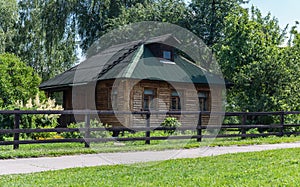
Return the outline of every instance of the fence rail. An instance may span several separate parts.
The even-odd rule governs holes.
[[[40,111],[29,110],[25,111],[15,109],[17,110],[0,110],[0,115],[14,115],[14,124],[12,129],[3,129],[0,123],[0,135],[4,135],[13,134],[13,140],[9,141],[0,141],[0,145],[13,145],[13,149],[18,149],[20,144],[58,143],[75,142],[85,143],[85,147],[89,147],[91,142],[125,141],[145,141],[146,144],[150,144],[151,140],[163,140],[196,139],[200,141],[204,138],[231,138],[236,137],[245,138],[250,137],[252,138],[257,137],[293,135],[300,135],[300,124],[286,124],[286,116],[291,115],[300,115],[300,111],[293,111],[287,112],[283,111],[277,112],[217,112],[185,111],[137,111],[133,112],[127,111],[106,111],[84,110],[65,110],[61,111],[49,110],[38,110]],[[85,127],[81,128],[45,128],[27,129],[20,128],[21,116],[24,115],[39,115],[42,114],[76,115],[85,115]],[[134,127],[130,128],[124,127],[107,127],[95,128],[91,126],[90,115],[100,115],[102,114],[109,115],[121,114],[126,115],[145,115],[145,127]],[[160,127],[162,126],[151,127],[150,119],[151,115],[181,115],[199,115],[198,125],[194,126],[188,126],[184,125],[180,127]],[[83,132],[85,136],[81,138],[51,139],[39,140],[20,140],[20,133],[44,133],[46,132],[54,132],[58,133],[71,132]],[[145,132],[145,137],[121,137],[99,138],[93,138],[90,136],[92,132],[100,132],[103,131],[140,131]],[[225,117],[234,117],[239,118],[239,123],[224,123],[221,125],[204,125],[202,122],[202,115],[212,115],[216,116],[220,115]],[[184,131],[190,130],[195,132],[195,134],[189,135],[155,136],[151,136],[152,131],[171,131],[169,130]],[[260,123],[256,124],[252,124],[251,117],[268,116],[278,117],[278,124],[264,124]],[[236,134],[214,134],[210,135],[203,132],[210,130],[214,130],[218,129],[229,131],[232,130],[241,132]],[[262,133],[254,133],[256,134],[247,133],[248,129],[266,129],[269,131]],[[286,130],[293,128],[294,126],[294,130]]]

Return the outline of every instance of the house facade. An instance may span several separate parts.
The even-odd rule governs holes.
[[[85,64],[76,66],[61,74],[41,84],[40,89],[45,91],[50,96],[55,95],[61,95],[64,110],[81,109],[112,110],[117,111],[202,111],[210,111],[216,107],[222,107],[222,80],[216,76],[208,82],[207,77],[207,72],[203,69],[184,57],[180,51],[173,47],[165,44],[169,40],[175,41],[176,39],[169,35],[159,37],[151,38],[144,42],[139,41],[113,46],[86,60]],[[99,117],[102,123],[117,126],[124,126],[128,127],[145,126],[145,115],[119,115],[100,115]],[[180,115],[176,116],[182,124],[191,125],[197,125],[197,115]],[[163,121],[166,116],[162,115],[151,115],[151,125],[158,125]],[[65,123],[75,120],[70,116],[63,119]],[[205,116],[203,122],[208,124],[209,116]]]

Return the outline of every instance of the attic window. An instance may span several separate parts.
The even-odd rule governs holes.
[[[171,60],[171,51],[163,51],[163,58],[166,59]]]

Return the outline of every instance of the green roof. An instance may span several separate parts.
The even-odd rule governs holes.
[[[86,84],[92,81],[104,80],[120,78],[142,79],[155,80],[162,80],[170,82],[191,82],[195,83],[208,84],[207,77],[211,84],[220,84],[224,83],[221,79],[214,75],[206,72],[205,70],[179,55],[175,55],[174,62],[164,59],[155,57],[148,48],[147,45],[154,43],[159,43],[170,38],[170,35],[152,38],[144,42],[140,41],[136,41],[130,43],[112,46],[106,50],[99,53],[89,58],[80,64],[49,80],[44,82],[40,85],[40,89],[44,90],[49,89],[60,88],[77,85]]]

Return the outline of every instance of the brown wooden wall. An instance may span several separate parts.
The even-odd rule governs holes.
[[[183,97],[181,97],[182,106],[182,110],[187,111],[199,111],[197,91],[207,91],[209,94],[208,102],[209,104],[208,109],[218,111],[217,106],[222,106],[221,91],[218,87],[213,87],[214,91],[210,92],[208,85],[197,85],[195,86],[191,84],[181,83],[175,83],[171,84],[161,81],[154,81],[144,80],[140,81],[132,80],[125,80],[119,81],[109,80],[107,81],[100,81],[97,83],[96,94],[96,105],[98,110],[111,110],[109,101],[109,97],[111,97],[111,90],[113,89],[117,90],[117,106],[114,110],[121,111],[139,111],[143,110],[143,94],[145,88],[150,88],[156,91],[155,103],[157,111],[168,111],[170,107],[171,92],[174,88],[183,93]],[[145,115],[130,115],[132,116],[118,115],[114,116],[108,115],[99,116],[104,124],[110,124],[116,126],[123,125],[127,127],[138,126],[146,126]],[[199,116],[195,115],[182,115],[181,117],[177,116],[183,125],[197,125]],[[151,122],[151,126],[158,126],[164,120],[166,116],[158,115],[152,115],[150,120]],[[203,123],[207,124],[209,120],[209,116],[203,116]],[[212,96],[212,92],[214,100],[211,100]]]

